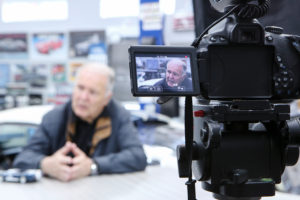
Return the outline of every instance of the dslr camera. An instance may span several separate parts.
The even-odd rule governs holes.
[[[198,101],[189,107],[186,103],[186,144],[178,147],[177,152],[179,176],[190,178],[187,183],[189,199],[195,199],[195,191],[193,187],[192,172],[197,181],[201,181],[204,189],[213,193],[216,199],[231,199],[256,200],[262,197],[275,195],[275,184],[281,183],[281,176],[286,166],[295,165],[299,156],[300,134],[300,119],[290,119],[290,108],[289,104],[292,100],[300,98],[300,36],[284,34],[283,28],[273,26],[263,27],[257,19],[266,14],[271,2],[267,0],[259,0],[255,1],[245,0],[234,1],[210,0],[212,6],[223,4],[226,14],[207,28],[193,43],[191,47],[159,46],[133,46],[129,47],[131,84],[133,96],[186,96],[186,98],[196,97]]]

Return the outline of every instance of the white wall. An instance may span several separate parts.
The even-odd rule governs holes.
[[[4,23],[0,20],[0,32],[4,33],[15,32],[50,32],[61,31],[65,32],[75,30],[75,31],[82,30],[101,30],[105,29],[109,32],[117,32],[123,36],[138,36],[138,18],[130,17],[124,18],[106,19],[104,20],[99,17],[99,0],[69,0],[69,19],[64,21],[23,22],[21,23]],[[115,30],[118,29],[118,31]]]
[[[3,23],[0,19],[0,33],[10,33],[21,32],[25,33],[48,32],[58,32],[56,31],[64,32],[86,30],[106,30],[108,40],[117,40],[121,37],[139,37],[139,19],[136,17],[129,17],[106,19],[101,19],[99,16],[99,0],[69,0],[69,19],[64,21],[51,21],[33,22],[11,23]],[[194,33],[192,31],[186,32],[174,33],[172,30],[172,16],[167,16],[165,26],[165,43],[167,44],[184,45],[189,44],[194,37]],[[191,9],[191,0],[177,0],[176,12],[180,12]]]

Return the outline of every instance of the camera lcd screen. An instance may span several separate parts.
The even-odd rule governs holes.
[[[130,67],[131,71],[132,91],[135,96],[177,96],[194,95],[199,94],[199,86],[197,68],[195,57],[195,49],[191,47],[175,47],[153,46],[136,46],[129,49],[131,60]]]
[[[272,95],[272,81],[273,73],[272,69],[274,60],[274,47],[270,46],[244,45],[239,45],[233,46],[209,46],[210,58],[210,89],[208,94],[211,99],[240,98],[270,98]]]

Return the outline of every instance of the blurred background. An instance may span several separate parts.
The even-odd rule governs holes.
[[[105,63],[114,68],[117,74],[115,92],[115,98],[122,101],[139,101],[131,96],[130,85],[128,61],[128,45],[144,44],[189,45],[195,37],[194,30],[193,11],[192,0],[157,0],[153,1],[127,0],[90,0],[86,2],[78,0],[1,0],[0,39],[0,65],[1,109],[28,105],[47,104],[62,104],[69,98],[77,69],[85,62],[94,61]]]
[[[84,63],[92,61],[106,64],[115,69],[116,79],[114,91],[114,98],[120,101],[132,113],[132,119],[140,132],[140,137],[144,144],[158,145],[172,149],[173,155],[177,144],[184,144],[183,107],[183,99],[175,98],[161,107],[156,104],[156,98],[136,98],[131,95],[130,87],[128,49],[130,45],[144,44],[171,45],[188,46],[195,37],[195,30],[192,0],[93,0],[86,1],[78,0],[0,0],[0,138],[1,168],[9,168],[14,157],[20,151],[34,132],[43,115],[54,106],[65,103],[71,96],[74,81],[77,71]]]
[[[209,7],[209,1],[183,0],[90,0],[86,1],[78,0],[0,0],[0,154],[1,168],[9,168],[11,161],[27,142],[30,137],[34,132],[43,115],[54,106],[66,102],[70,97],[76,73],[83,63],[93,61],[107,64],[116,70],[116,81],[114,91],[114,98],[122,102],[125,107],[132,113],[132,118],[139,131],[141,140],[145,144],[162,146],[171,149],[173,156],[176,145],[184,143],[184,99],[175,98],[162,106],[156,104],[156,98],[136,98],[131,95],[129,71],[128,46],[137,44],[189,46],[197,35],[214,20],[221,15]],[[298,19],[294,12],[290,12],[291,16],[287,15],[288,12],[278,15],[278,8],[273,6],[270,13],[278,16],[276,20],[276,25],[287,26],[288,19]],[[299,116],[299,101],[292,102],[291,112],[293,117]],[[300,193],[300,183],[295,180],[289,191]],[[282,10],[289,10],[289,4],[279,1]],[[270,16],[261,20],[267,25],[273,24]],[[288,31],[296,34],[298,30],[287,27]],[[281,188],[287,192],[288,185]],[[196,5],[194,14],[193,4]],[[292,184],[288,180],[286,184]]]

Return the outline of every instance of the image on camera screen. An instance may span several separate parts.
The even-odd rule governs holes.
[[[155,54],[137,54],[135,58],[136,65],[137,89],[138,92],[163,93],[186,93],[193,92],[193,82],[191,74],[191,59],[189,54],[186,55],[182,54],[161,55]]]

